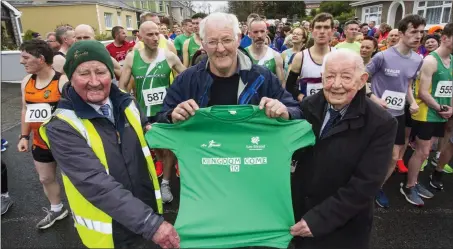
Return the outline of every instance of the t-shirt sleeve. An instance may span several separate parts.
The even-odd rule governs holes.
[[[155,123],[152,125],[152,129],[145,134],[145,138],[147,143],[150,148],[176,150],[177,148],[177,138],[179,133],[177,129],[172,128],[173,124],[167,124]]]
[[[312,125],[305,120],[299,120],[295,121],[291,121],[293,124],[287,127],[290,131],[291,135],[286,136],[285,141],[289,142],[288,143],[288,148],[291,153],[301,148],[302,148],[314,145],[316,139],[314,133],[312,129]]]
[[[178,51],[182,50],[181,45],[181,37],[177,36],[174,41],[174,45],[176,50]]]
[[[371,62],[367,65],[366,70],[370,75],[371,76],[375,74],[380,68],[382,64],[383,60],[383,54],[384,53],[380,52],[376,54],[375,55],[371,60]]]
[[[415,72],[415,73],[411,79],[414,80],[416,80],[419,72],[423,64],[423,60],[422,59],[416,71]]]

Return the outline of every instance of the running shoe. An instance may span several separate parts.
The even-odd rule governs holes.
[[[408,172],[408,168],[405,165],[403,160],[398,160],[397,163],[397,168],[399,173],[406,173]]]
[[[428,160],[429,159],[425,160],[421,166],[420,171],[424,171],[425,168],[428,164]]]
[[[155,161],[155,165],[156,173],[157,177],[161,177],[163,174],[163,165],[162,161],[157,161],[156,163]]]
[[[1,145],[4,146],[8,145],[8,141],[4,139],[1,139]]]
[[[444,173],[445,172],[440,172],[436,170],[434,170],[432,174],[430,176],[430,186],[436,189],[441,190],[443,189],[443,186],[442,177]]]
[[[428,190],[424,186],[419,183],[418,182],[415,186],[417,192],[419,196],[425,198],[425,199],[429,199],[434,197],[434,194]]]
[[[444,168],[443,172],[449,174],[453,173],[453,168],[448,164],[444,166]]]
[[[400,186],[400,192],[405,198],[409,203],[418,206],[424,206],[424,202],[419,195],[415,186],[413,187],[407,188],[404,183],[401,183]]]
[[[14,203],[11,198],[12,197],[7,196],[3,196],[2,194],[1,199],[1,215],[5,214],[13,203]]]
[[[378,193],[375,197],[375,201],[377,205],[383,208],[388,208],[389,206],[389,201],[383,190],[384,189],[380,189]]]
[[[6,148],[2,143],[1,148],[1,152],[7,151],[6,150]]]
[[[170,189],[169,183],[163,183],[161,184],[162,202],[165,203],[169,203],[173,200],[173,196],[171,192],[171,187]]]
[[[180,175],[179,165],[177,161],[175,165],[176,173],[176,175],[179,179]]]
[[[68,214],[68,210],[63,207],[59,212],[55,212],[47,209],[48,208],[43,208],[43,211],[47,213],[47,214],[44,219],[43,219],[38,223],[36,227],[40,229],[46,229],[52,226],[56,221],[64,219]]]

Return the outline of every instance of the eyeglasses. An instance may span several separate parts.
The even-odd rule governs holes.
[[[55,40],[46,40],[46,42],[50,43],[55,42],[57,41]]]
[[[234,42],[235,40],[231,38],[226,38],[219,41],[215,40],[210,40],[212,41],[205,42],[205,44],[209,49],[213,49],[217,48],[219,43],[220,43],[225,47],[231,46]]]

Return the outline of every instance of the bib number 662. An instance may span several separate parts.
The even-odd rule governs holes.
[[[396,97],[388,96],[385,98],[385,100],[387,104],[387,105],[391,105],[397,107],[402,107],[403,105],[402,106],[404,99]]]

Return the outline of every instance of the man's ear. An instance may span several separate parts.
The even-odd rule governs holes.
[[[360,77],[360,82],[361,84],[359,88],[360,89],[365,85],[369,77],[369,74],[366,72],[364,72]]]

